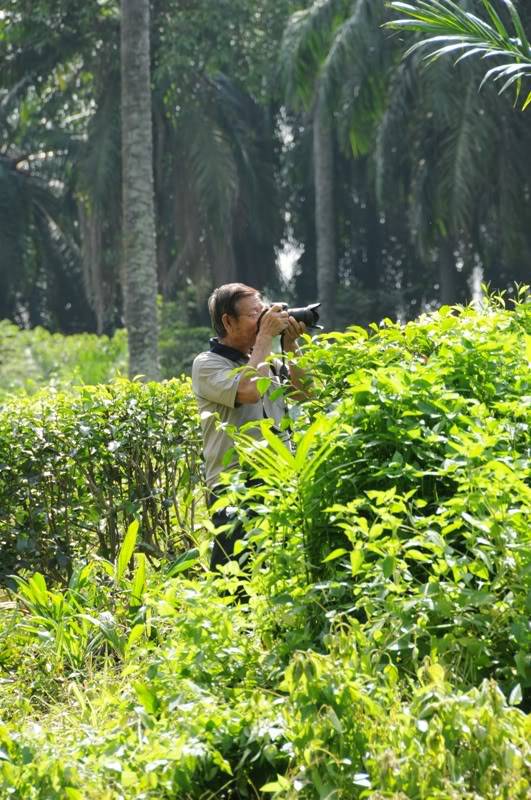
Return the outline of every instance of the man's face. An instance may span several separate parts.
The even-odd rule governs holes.
[[[251,295],[241,298],[237,304],[238,317],[230,316],[225,322],[225,326],[228,335],[224,337],[224,341],[242,352],[248,352],[254,346],[258,328],[258,320],[262,312],[266,306],[258,295]]]

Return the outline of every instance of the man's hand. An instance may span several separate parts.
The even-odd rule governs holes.
[[[283,348],[285,352],[292,353],[297,350],[296,340],[306,331],[306,325],[302,322],[297,321],[294,317],[290,316],[288,319],[288,324],[283,333]]]
[[[261,334],[265,337],[273,337],[282,333],[286,330],[289,324],[289,317],[287,311],[283,310],[282,306],[278,304],[274,304],[264,314],[261,319],[257,339]]]

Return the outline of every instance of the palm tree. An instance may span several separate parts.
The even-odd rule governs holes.
[[[197,33],[197,44],[178,45],[179,25],[192,13],[173,0],[160,0],[153,4],[152,47],[154,162],[158,242],[158,277],[161,293],[169,299],[192,282],[204,296],[214,284],[236,277],[262,286],[276,283],[275,247],[281,243],[282,223],[275,182],[279,164],[274,109],[257,101],[233,78],[205,64],[207,56],[213,63],[226,57],[226,52],[211,54]],[[70,226],[77,241],[77,263],[73,275],[76,294],[75,312],[85,327],[95,327],[100,332],[110,332],[120,322],[121,186],[120,70],[117,66],[119,23],[114,5],[90,0],[80,6],[71,0],[20,0],[0,21],[0,33],[8,45],[0,57],[0,101],[15,95],[24,114],[12,114],[13,130],[1,151],[16,154],[50,152],[50,132],[64,134],[53,183],[68,186]],[[217,5],[204,2],[194,7],[193,13],[208,18],[211,9],[222,15]],[[31,259],[43,249],[37,239],[29,252],[28,236],[19,239]],[[255,87],[265,91],[263,71],[256,76]],[[281,4],[271,4],[271,14],[282,17]],[[17,146],[23,127],[29,141]],[[258,10],[265,9],[268,3],[256,0]],[[177,61],[184,48],[189,60]],[[240,12],[249,5],[240,1]],[[252,8],[243,17],[255,16]],[[46,118],[45,129],[38,121]],[[13,315],[13,303],[6,312]]]
[[[75,206],[72,189],[72,175],[68,165],[68,154],[77,146],[70,133],[51,126],[39,126],[38,136],[29,135],[35,112],[34,98],[26,98],[30,76],[15,81],[11,90],[0,89],[0,317],[9,317],[24,325],[46,325],[53,329],[60,328],[71,332],[90,325],[92,321],[84,306],[78,245],[73,217]],[[47,110],[45,102],[38,111],[46,117]],[[17,121],[22,118],[27,123],[17,130]]]
[[[460,248],[465,261],[480,256],[487,277],[496,285],[526,276],[526,264],[531,256],[529,187],[522,174],[521,165],[526,162],[531,142],[531,131],[521,116],[516,113],[509,99],[500,95],[515,83],[519,92],[522,78],[531,74],[531,53],[521,20],[512,2],[505,0],[506,14],[514,26],[516,37],[510,37],[507,25],[489,0],[483,0],[465,8],[450,0],[419,0],[415,3],[392,2],[390,6],[406,16],[388,23],[390,27],[415,31],[421,36],[407,51],[409,58],[402,63],[399,72],[414,73],[427,90],[413,93],[418,97],[428,98],[429,109],[426,105],[419,116],[425,125],[428,115],[434,123],[443,114],[442,131],[450,119],[450,134],[435,139],[440,167],[439,177],[430,170],[430,154],[419,153],[426,182],[420,198],[425,209],[435,209],[427,215],[434,223],[430,232],[436,231],[441,245],[441,289],[448,280],[448,262],[453,259],[455,277],[455,255]],[[427,219],[424,213],[417,224],[425,251],[434,244],[433,238],[422,233],[421,219]],[[503,63],[484,71],[482,58],[487,58],[490,64],[492,56],[501,56]],[[439,58],[447,54],[456,55],[455,69]],[[411,107],[405,107],[403,122],[416,119]],[[437,206],[433,206],[433,187],[438,187],[442,194]],[[385,122],[382,128],[383,150],[389,138]],[[487,11],[491,25],[479,16],[481,6]],[[400,102],[400,93],[392,92],[391,106]],[[496,82],[505,78],[499,92],[495,92]],[[442,87],[436,85],[438,75],[443,77]],[[477,90],[478,85],[485,87],[480,95]],[[427,48],[429,56],[421,58]],[[418,141],[414,136],[407,140]]]
[[[472,56],[490,59],[498,55],[504,62],[488,69],[481,84],[489,80],[502,81],[500,93],[515,85],[519,94],[522,78],[531,78],[531,49],[522,21],[514,3],[510,0],[502,0],[514,28],[515,35],[511,36],[508,27],[490,0],[481,0],[490,22],[483,19],[452,0],[418,0],[414,3],[390,2],[391,7],[402,14],[404,18],[391,21],[390,26],[418,31],[423,35],[422,39],[414,44],[408,52],[427,48],[431,49],[430,60],[449,54],[457,55],[457,62]],[[531,101],[531,91],[523,101],[523,110]]]
[[[496,278],[500,276],[499,261],[511,264],[514,277],[525,262],[530,243],[528,234],[530,211],[527,193],[518,206],[511,187],[516,165],[523,163],[529,138],[508,102],[491,90],[478,97],[479,66],[463,62],[456,72],[442,62],[426,70],[417,52],[402,64],[403,48],[400,36],[389,36],[382,26],[386,19],[385,4],[374,0],[323,0],[292,18],[282,53],[287,97],[296,97],[308,109],[318,89],[333,116],[335,140],[357,157],[367,154],[366,183],[375,177],[380,207],[374,213],[384,213],[386,223],[404,243],[389,277],[403,290],[423,291],[429,299],[432,286],[438,284],[440,301],[450,303],[466,297],[465,276],[479,260]],[[411,238],[422,265],[408,253],[404,237]],[[509,138],[511,149],[499,146]],[[384,257],[384,244],[382,240],[380,262]],[[418,270],[416,275],[411,272],[411,263]]]
[[[211,77],[203,75],[188,76],[194,84],[193,98],[177,113],[171,113],[162,98],[170,88],[161,80],[155,89],[155,183],[160,236],[159,275],[163,296],[172,297],[177,289],[190,281],[204,294],[216,285],[236,280],[248,281],[259,286],[272,285],[275,281],[274,244],[280,240],[280,219],[274,179],[276,170],[272,124],[263,108],[226,76],[220,73]]]
[[[149,0],[122,0],[121,37],[121,110],[123,197],[123,278],[125,318],[128,332],[130,376],[141,375],[148,379],[159,379],[156,250],[154,206],[149,30]]]
[[[0,34],[7,46],[2,51],[0,75],[1,123],[1,151],[22,166],[6,172],[12,179],[22,172],[27,203],[36,190],[42,207],[44,187],[48,188],[55,216],[50,217],[55,248],[50,248],[26,215],[18,215],[20,251],[17,263],[26,267],[10,278],[7,296],[17,294],[16,306],[23,308],[16,321],[27,319],[27,324],[42,324],[62,330],[88,330],[111,331],[117,320],[113,271],[110,267],[111,249],[100,228],[119,228],[120,204],[115,202],[114,164],[120,162],[115,153],[111,157],[110,184],[101,192],[108,206],[100,216],[105,222],[99,229],[95,222],[100,203],[91,188],[97,181],[101,183],[102,137],[96,142],[90,134],[100,110],[98,88],[103,84],[107,53],[105,43],[118,37],[119,28],[115,13],[93,0],[89,0],[81,6],[68,0],[58,3],[51,0],[21,0],[6,5],[6,11],[0,22]],[[20,278],[27,273],[35,289],[21,287]],[[110,104],[115,115],[119,117],[119,103],[114,95]],[[4,312],[13,319],[16,315],[12,307]],[[111,61],[116,62],[116,47]],[[56,217],[61,208],[61,221]],[[118,209],[113,218],[112,208]]]
[[[317,291],[323,306],[325,323],[329,327],[335,324],[335,292],[337,284],[337,232],[333,202],[334,150],[338,147],[354,156],[366,155],[372,148],[375,125],[383,109],[385,94],[385,75],[392,50],[384,45],[381,26],[386,14],[384,0],[317,0],[310,7],[293,15],[286,29],[280,56],[281,73],[288,103],[295,108],[303,108],[310,114],[313,132],[313,152],[317,277]]]
[[[321,302],[323,311],[321,318],[325,328],[333,328],[335,324],[335,293],[337,278],[336,249],[336,235],[333,204],[334,132],[320,74],[322,61],[329,43],[332,20],[345,14],[345,4],[337,0],[315,3],[307,9],[297,12],[291,17],[284,35],[281,50],[281,68],[287,101],[293,108],[302,107],[310,113],[312,123],[314,194],[314,219],[316,239],[316,260],[317,292]]]

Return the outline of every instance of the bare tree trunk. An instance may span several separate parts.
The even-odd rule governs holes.
[[[122,0],[121,43],[121,89],[123,188],[123,260],[125,319],[128,331],[130,376],[143,375],[146,379],[157,380],[159,376],[158,343],[156,246],[154,213],[153,158],[150,77],[149,0]]]
[[[456,261],[453,246],[453,241],[450,237],[440,238],[439,251],[439,298],[442,305],[451,305],[457,302],[456,291]]]
[[[102,210],[96,210],[80,199],[78,205],[79,228],[81,241],[81,259],[85,292],[96,318],[96,333],[100,335],[107,332],[108,327],[113,321],[115,301],[115,280],[113,274],[107,275],[104,262],[102,226]]]
[[[334,181],[333,136],[329,112],[318,88],[313,121],[313,145],[315,204],[315,217],[317,260],[317,279],[318,299],[321,303],[320,316],[323,326],[329,330],[334,328],[336,319],[335,314],[336,284],[337,280],[336,269],[336,249],[333,192]]]

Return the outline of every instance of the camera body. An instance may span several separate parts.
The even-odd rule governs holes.
[[[317,324],[319,319],[319,314],[317,310],[320,307],[321,303],[313,303],[305,307],[293,308],[289,308],[287,303],[278,303],[283,309],[287,311],[289,315],[299,322],[303,322],[307,328],[317,328],[322,327]]]

